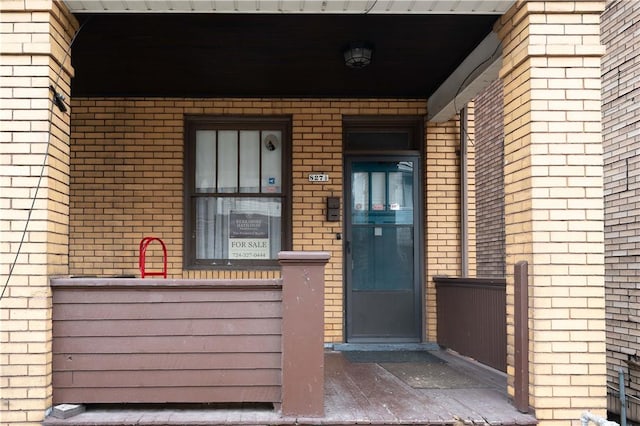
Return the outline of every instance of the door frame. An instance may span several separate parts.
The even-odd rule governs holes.
[[[407,342],[407,339],[380,338],[376,339],[351,337],[350,313],[351,309],[351,283],[350,277],[347,241],[351,230],[351,170],[350,163],[354,161],[390,161],[410,157],[416,161],[414,193],[414,208],[418,210],[414,214],[414,242],[415,246],[414,263],[414,295],[415,299],[414,304],[419,320],[418,329],[416,333],[420,342],[425,340],[426,320],[425,279],[425,220],[424,191],[425,185],[424,162],[424,134],[423,127],[424,117],[416,116],[386,117],[345,117],[343,123],[344,134],[343,139],[343,219],[345,240],[343,244],[344,310],[343,323],[344,341],[353,343],[378,341],[382,343]],[[350,150],[346,143],[349,132],[380,132],[404,130],[413,139],[411,143],[415,149],[383,150],[370,151],[364,150]]]

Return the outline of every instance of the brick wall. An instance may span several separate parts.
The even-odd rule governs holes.
[[[503,157],[504,136],[503,131],[503,89],[501,80],[497,80],[475,98],[475,113],[476,117],[475,126],[476,178],[476,215],[477,275],[481,277],[504,278],[506,273],[505,266],[504,198]]]
[[[437,341],[436,289],[432,278],[437,275],[462,276],[460,234],[460,129],[459,116],[450,121],[442,123],[429,122],[426,126],[425,179],[425,237],[426,297],[425,314],[427,325],[426,336],[428,341]],[[468,156],[469,232],[469,273],[472,277],[475,273],[475,251],[474,152],[472,143],[468,143],[469,152]],[[468,136],[473,142],[473,108],[468,116],[471,131]]]
[[[426,299],[425,312],[428,329],[427,334],[428,340],[434,341],[437,336],[436,290],[432,277],[436,275],[460,276],[461,272],[460,258],[459,157],[456,151],[459,146],[459,139],[460,129],[457,121],[450,121],[445,123],[427,123],[426,132],[425,175],[425,200],[426,204],[425,217],[425,231]]]
[[[137,274],[138,244],[142,236],[153,235],[162,238],[168,246],[168,268],[170,277],[199,278],[270,278],[280,273],[272,270],[242,271],[204,271],[182,270],[183,183],[182,176],[183,150],[183,118],[185,114],[228,115],[288,115],[292,117],[292,159],[293,191],[292,220],[293,250],[321,250],[331,253],[331,259],[326,268],[325,340],[342,342],[343,316],[343,290],[342,241],[336,239],[336,232],[342,232],[343,222],[326,222],[325,217],[325,197],[342,195],[342,115],[425,115],[426,101],[380,100],[356,100],[164,99],[73,99],[71,165],[70,274],[75,275],[104,275]],[[435,192],[430,203],[442,203],[439,211],[445,221],[451,219],[450,209],[457,209],[457,171],[451,170],[450,186],[438,196]],[[434,228],[434,233],[451,245],[451,250],[432,255],[443,261],[439,270],[452,275],[450,257],[456,258],[458,248],[452,235],[443,234],[447,229]],[[307,177],[310,172],[321,172],[330,174],[330,182],[322,184],[309,182]],[[451,161],[455,162],[455,152],[451,151]]]
[[[51,402],[51,295],[48,281],[49,275],[66,274],[68,270],[68,227],[69,115],[52,106],[50,84],[68,98],[71,75],[70,58],[66,54],[77,23],[60,2],[46,1],[1,1],[0,6],[0,74],[3,82],[0,91],[0,259],[0,290],[3,294],[0,307],[0,423],[5,424],[39,424]],[[36,199],[27,228],[26,223],[34,197]],[[21,240],[20,256],[16,257]]]
[[[495,25],[503,44],[503,66],[499,73],[504,85],[504,158],[507,283],[507,314],[509,391],[513,393],[513,265],[520,260],[529,261],[529,360],[529,400],[541,424],[575,424],[583,411],[588,410],[602,416],[606,415],[606,367],[604,291],[603,173],[602,158],[600,80],[600,60],[605,50],[600,43],[599,19],[605,3],[588,1],[530,1],[518,3]]]
[[[603,59],[602,73],[604,166],[605,174],[604,192],[605,200],[605,243],[608,379],[613,386],[618,387],[618,368],[622,367],[627,377],[627,393],[640,398],[639,371],[627,368],[627,360],[637,361],[640,354],[640,268],[640,111],[637,106],[640,101],[640,56],[637,50],[630,47],[640,45],[640,3],[628,1],[609,1],[602,17],[602,40],[608,50]],[[638,403],[634,401],[633,419],[640,420]]]

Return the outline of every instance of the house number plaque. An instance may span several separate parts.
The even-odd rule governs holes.
[[[309,180],[309,182],[328,182],[329,180],[329,175],[327,174],[309,174],[308,178]]]

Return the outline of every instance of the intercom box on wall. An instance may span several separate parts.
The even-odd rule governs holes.
[[[340,197],[327,197],[326,202],[327,206],[326,213],[326,220],[333,222],[340,220]]]

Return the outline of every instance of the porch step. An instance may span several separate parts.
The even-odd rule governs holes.
[[[253,409],[157,409],[143,410],[121,409],[90,409],[72,417],[66,418],[57,418],[51,415],[46,418],[42,424],[46,426],[130,426],[221,426],[234,425],[257,426],[313,425],[332,426],[360,425],[364,424],[378,426],[408,425],[423,426],[488,426],[537,426],[537,421],[533,416],[521,415],[516,418],[512,415],[506,415],[501,423],[495,414],[491,419],[471,418],[457,418],[444,412],[434,416],[426,410],[424,418],[416,418],[414,413],[405,418],[396,414],[396,419],[376,419],[374,412],[372,417],[361,418],[348,411],[330,413],[321,418],[282,417],[275,410]]]
[[[379,422],[368,419],[354,419],[337,421],[333,419],[283,418],[279,417],[271,418],[265,418],[261,416],[254,417],[248,413],[242,413],[237,416],[221,415],[206,412],[194,413],[147,413],[138,415],[123,412],[121,413],[97,413],[76,416],[76,418],[61,419],[52,417],[47,417],[42,424],[46,426],[195,426],[233,426],[237,425],[252,426],[284,426],[288,425],[325,426],[342,426],[355,425],[388,426],[408,425],[421,426],[488,426],[488,421],[477,422],[465,421],[446,421],[442,420],[426,421],[406,419],[400,419],[394,422],[384,421]],[[536,426],[538,422],[533,419],[528,422],[491,423],[491,426]]]

